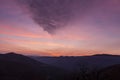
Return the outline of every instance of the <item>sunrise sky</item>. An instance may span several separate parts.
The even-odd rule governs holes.
[[[104,53],[109,54],[115,54],[119,55],[120,53],[120,0],[27,0],[24,2],[25,0],[0,0],[0,53],[13,52],[29,55],[53,56],[78,56],[83,55],[102,54]]]

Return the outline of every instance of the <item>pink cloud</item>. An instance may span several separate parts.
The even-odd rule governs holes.
[[[41,35],[36,33],[32,33],[32,32],[23,27],[14,27],[10,26],[6,25],[8,26],[2,25],[0,25],[0,34],[3,34],[11,36],[16,36],[20,37],[18,36],[23,37],[37,38],[51,38],[51,36],[49,35]]]

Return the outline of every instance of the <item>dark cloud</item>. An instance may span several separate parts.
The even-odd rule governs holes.
[[[75,13],[80,14],[90,7],[91,4],[92,6],[91,2],[95,0],[18,0],[22,2],[23,5],[24,3],[31,13],[32,15],[32,19],[38,24],[46,31],[49,33],[55,33],[56,30],[60,28],[65,27],[68,23],[69,22],[73,19],[74,15],[75,15],[77,14]],[[81,11],[81,13],[78,12]]]
[[[54,34],[56,30],[60,28],[64,28],[67,24],[75,21],[76,18],[79,22],[81,21],[86,17],[92,15],[94,15],[90,17],[92,18],[96,16],[99,22],[102,16],[108,16],[106,20],[104,22],[110,24],[110,20],[111,20],[113,24],[113,21],[117,22],[118,19],[113,19],[115,15],[118,14],[119,16],[119,0],[18,0],[22,5],[26,6],[26,8],[30,11],[31,17],[34,21],[36,23],[40,25],[43,29],[49,33]],[[103,18],[101,22],[103,22]],[[112,17],[113,15],[113,18]]]
[[[54,33],[56,29],[60,28],[66,25],[67,23],[70,19],[72,14],[71,13],[70,7],[71,3],[73,0],[23,0],[25,5],[26,5],[26,6],[30,11],[32,15],[32,19],[38,24],[46,31],[49,33]]]

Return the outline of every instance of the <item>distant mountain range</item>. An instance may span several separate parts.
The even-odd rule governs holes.
[[[74,57],[76,56],[66,57],[62,56],[64,57],[44,57],[34,56],[30,57],[32,58],[43,63],[47,64],[61,68],[71,71],[73,71],[79,69],[80,66],[85,66],[83,67],[87,66],[85,67],[92,69],[92,68],[96,68],[100,69],[103,68],[117,64],[120,64],[120,56],[118,55],[101,54],[95,54],[97,55],[89,56],[82,56]]]

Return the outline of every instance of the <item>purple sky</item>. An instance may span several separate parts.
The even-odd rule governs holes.
[[[1,53],[10,52],[16,52],[24,54],[50,56],[58,56],[62,55],[69,56],[73,56],[97,54],[105,53],[112,54],[120,54],[120,0],[0,0],[0,51]]]

